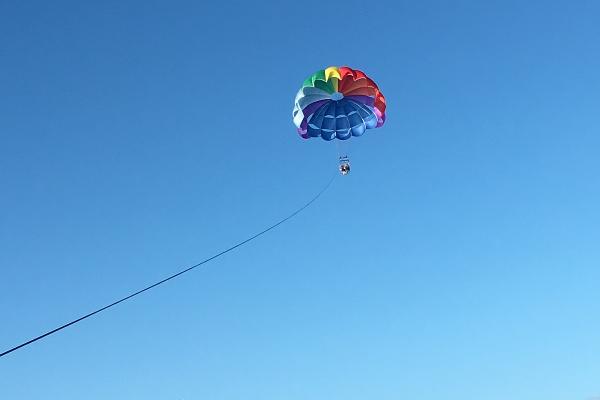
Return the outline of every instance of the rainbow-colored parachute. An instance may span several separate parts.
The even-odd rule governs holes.
[[[385,120],[386,100],[376,84],[361,71],[352,69],[348,67],[329,67],[314,74],[305,80],[302,87],[296,95],[293,113],[293,120],[302,138],[320,137],[327,141],[335,139],[346,140],[353,136],[361,136],[366,130],[382,126]]]

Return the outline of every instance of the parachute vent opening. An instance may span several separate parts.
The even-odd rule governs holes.
[[[340,92],[335,92],[331,94],[331,99],[335,101],[338,101],[344,98],[344,95]]]

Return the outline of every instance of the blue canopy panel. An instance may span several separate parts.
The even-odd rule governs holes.
[[[343,98],[339,100],[329,100],[324,102],[307,120],[307,134],[311,137],[320,137],[327,141],[335,139],[346,140],[353,136],[361,136],[368,129],[377,128],[377,117],[371,107],[353,99],[347,98]]]

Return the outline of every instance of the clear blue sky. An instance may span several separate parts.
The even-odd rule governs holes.
[[[210,2],[2,2],[0,10],[0,351],[196,262],[279,219],[311,198],[336,170],[336,150],[330,142],[300,140],[290,119],[294,96],[305,76],[328,65],[347,65],[364,70],[377,81],[388,101],[388,121],[383,128],[352,141],[353,174],[339,179],[317,204],[283,227],[189,275],[0,360],[0,399],[78,399],[445,400],[581,400],[600,395],[600,26],[600,5],[595,1],[409,2],[262,2],[239,4],[225,0]]]

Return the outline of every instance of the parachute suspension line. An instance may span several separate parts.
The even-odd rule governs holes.
[[[350,171],[350,157],[349,153],[350,145],[350,140],[335,140],[336,144],[338,159],[338,168],[341,174],[346,176]]]
[[[4,356],[37,341],[60,331],[66,328],[114,306],[175,278],[181,275],[207,263],[231,251],[248,243],[272,230],[286,222],[307,208],[317,200],[331,185],[335,178],[335,174],[329,181],[324,188],[319,191],[311,200],[284,218],[272,225],[242,241],[208,258],[203,260],[198,263],[169,276],[155,283],[137,291],[98,309],[38,336],[21,344],[0,353],[0,357]]]

